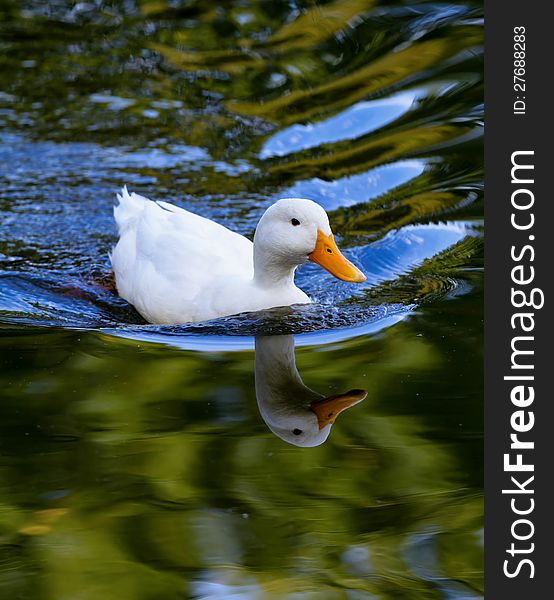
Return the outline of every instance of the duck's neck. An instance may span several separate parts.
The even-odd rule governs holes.
[[[254,281],[256,285],[265,288],[273,288],[294,286],[294,275],[297,265],[292,263],[279,254],[260,246],[259,244],[254,244],[253,256],[254,262]]]

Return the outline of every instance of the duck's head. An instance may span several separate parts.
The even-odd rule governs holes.
[[[327,214],[323,208],[311,200],[296,198],[288,198],[280,200],[268,208],[260,220],[255,234],[254,243],[255,254],[263,258],[264,266],[271,265],[293,268],[309,261],[315,262],[339,279],[350,282],[363,282],[367,277],[351,262],[345,258],[336,245]]]

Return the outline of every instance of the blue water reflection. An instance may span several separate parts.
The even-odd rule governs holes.
[[[426,259],[433,257],[468,236],[479,236],[474,223],[459,221],[452,222],[406,226],[399,230],[391,231],[383,238],[368,246],[358,249],[354,254],[355,259],[361,260],[365,267],[369,283],[376,284],[407,273]]]
[[[288,154],[330,143],[358,138],[386,125],[397,119],[411,108],[419,93],[413,91],[408,91],[386,98],[359,102],[330,118],[318,122],[305,124],[295,124],[275,134],[265,142],[260,152],[260,157],[265,159],[275,156],[284,156]]]
[[[315,200],[327,210],[331,210],[341,207],[347,207],[373,199],[395,188],[408,182],[422,174],[425,168],[425,160],[405,160],[377,167],[367,172],[348,176],[328,181],[316,178],[300,181],[280,193],[286,197],[305,197]]]

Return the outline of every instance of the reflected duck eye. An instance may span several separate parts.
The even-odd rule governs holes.
[[[291,220],[291,224],[294,226],[298,226],[300,225],[300,221],[298,219],[294,218],[292,219]]]
[[[302,430],[301,430],[297,428],[296,427],[293,431],[294,436],[295,435],[299,435],[302,434]]]

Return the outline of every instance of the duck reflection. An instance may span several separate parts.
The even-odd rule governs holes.
[[[311,447],[319,445],[326,441],[332,426],[338,414],[365,399],[367,391],[358,389],[354,389],[342,394],[326,397],[305,386],[296,367],[294,348],[294,337],[290,335],[257,337],[255,341],[255,384],[257,403],[262,417],[271,431],[286,442],[300,447]]]

